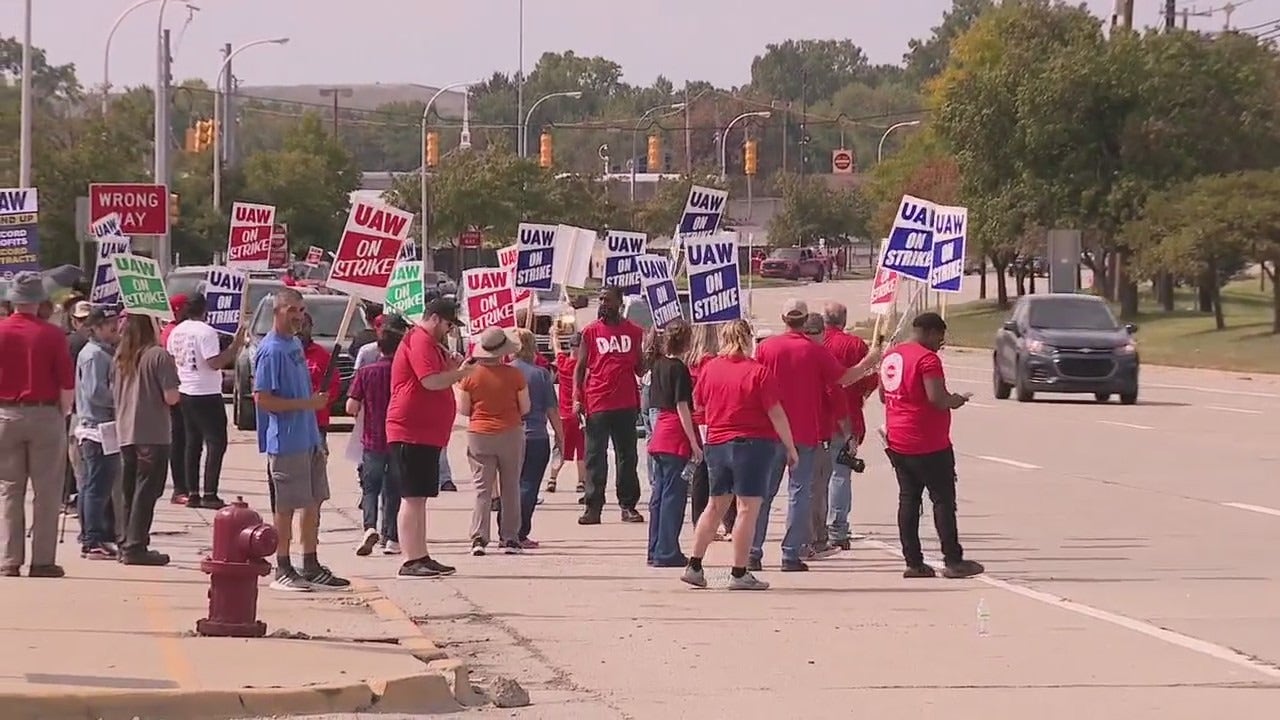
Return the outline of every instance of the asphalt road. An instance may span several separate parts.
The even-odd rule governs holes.
[[[607,510],[603,526],[579,528],[574,493],[548,494],[534,521],[543,548],[520,557],[466,557],[465,527],[472,499],[466,489],[432,504],[433,552],[461,569],[453,579],[423,582],[387,581],[395,561],[339,556],[334,568],[371,576],[452,653],[469,658],[478,676],[514,676],[532,693],[532,708],[474,711],[465,717],[578,718],[805,717],[828,712],[875,717],[1039,718],[1273,718],[1280,685],[1280,618],[1275,609],[1280,570],[1269,551],[1280,531],[1280,457],[1274,417],[1280,410],[1280,379],[1146,367],[1138,405],[1051,398],[1027,404],[992,399],[986,353],[950,350],[946,358],[953,390],[975,392],[974,402],[954,415],[962,536],[968,556],[986,563],[989,575],[967,581],[903,581],[894,525],[896,488],[879,447],[867,447],[868,470],[855,481],[854,528],[867,536],[850,551],[820,562],[807,574],[764,573],[774,588],[758,595],[689,590],[677,581],[678,571],[648,569],[643,562],[646,527],[623,525]],[[776,563],[783,513],[776,502],[765,566]],[[724,572],[729,547],[716,543],[707,561],[713,577]],[[464,472],[461,434],[450,449],[456,475]],[[989,609],[989,635],[978,633],[977,603]],[[353,472],[335,457],[331,473],[336,485]],[[868,418],[878,424],[883,412],[873,403]],[[937,551],[926,528],[926,548]]]

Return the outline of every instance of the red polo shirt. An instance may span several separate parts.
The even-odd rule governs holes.
[[[451,386],[438,390],[428,390],[422,386],[422,378],[451,369],[452,364],[444,348],[420,325],[410,330],[401,343],[392,362],[391,379],[391,399],[388,405],[386,427],[387,441],[430,446],[442,448],[447,447],[457,413],[455,394]]]
[[[60,400],[62,390],[74,390],[74,371],[65,336],[59,328],[37,317],[21,313],[15,313],[0,320],[0,394],[0,403],[21,404],[57,404]]]
[[[827,349],[799,331],[789,330],[784,333],[767,338],[758,345],[755,357],[769,372],[789,421],[794,442],[798,446],[817,446],[822,436],[822,403],[829,390],[835,387],[845,369]]]
[[[824,331],[822,343],[831,353],[841,365],[847,368],[856,365],[869,354],[869,348],[860,337],[829,326]],[[866,428],[863,410],[865,399],[869,393],[875,390],[879,381],[877,375],[873,373],[840,390],[847,396],[845,405],[853,433],[860,443],[865,437]]]

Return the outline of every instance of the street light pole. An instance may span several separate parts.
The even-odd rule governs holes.
[[[20,108],[19,188],[30,187],[32,163],[32,85],[31,81],[32,65],[32,26],[33,0],[24,0],[24,19]]]
[[[213,205],[216,212],[221,206],[221,174],[220,131],[224,129],[218,126],[219,109],[221,92],[221,79],[226,69],[236,55],[243,51],[256,46],[268,44],[283,45],[289,43],[289,37],[264,39],[246,43],[232,50],[221,63],[215,79],[213,97],[214,101],[213,114],[214,122],[213,143],[212,147]]]
[[[734,125],[745,118],[752,117],[769,118],[771,115],[771,111],[754,111],[740,114],[728,123],[721,136],[721,182],[727,180],[727,151],[729,134]]]
[[[103,95],[101,105],[103,114],[107,114],[108,106],[108,94],[111,86],[110,81],[110,51],[113,38],[118,28],[124,20],[128,16],[135,10],[146,5],[160,0],[138,0],[126,9],[114,21],[108,33],[105,44],[103,62],[103,86],[102,91]],[[184,4],[189,10],[200,11],[199,6],[189,2]]]
[[[424,268],[429,269],[433,268],[433,260],[430,255],[428,245],[429,214],[427,210],[428,202],[427,173],[427,125],[429,113],[434,103],[443,93],[456,88],[480,84],[478,80],[448,84],[438,89],[429,99],[425,105],[422,113],[420,147],[421,154],[420,177],[420,196],[421,236],[424,264]]]
[[[527,131],[527,119],[523,126],[520,119],[525,116],[523,111],[524,97],[524,75],[523,70],[524,48],[524,0],[518,0],[518,70],[517,93],[517,121],[519,136],[517,144],[517,153],[519,157],[525,157],[527,149],[526,135]]]
[[[524,148],[519,155],[522,157],[526,157],[528,153],[527,130],[532,115],[538,106],[547,100],[558,97],[570,97],[576,99],[580,99],[583,94],[581,91],[564,91],[545,95],[537,100],[530,108],[528,112],[523,119],[523,124],[521,132],[521,142],[517,143]]]
[[[889,127],[882,136],[878,146],[877,155],[877,164],[881,163],[883,156],[883,148],[886,140],[892,131],[899,128],[920,125],[922,121],[916,120],[897,123]]]
[[[635,199],[636,178],[637,172],[637,143],[639,130],[649,115],[657,111],[664,110],[679,110],[684,108],[686,104],[682,102],[672,104],[656,106],[645,111],[638,121],[633,132],[632,144],[630,160],[630,202],[634,205]]]

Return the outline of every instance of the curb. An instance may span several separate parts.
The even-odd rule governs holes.
[[[86,692],[0,693],[0,720],[175,720],[228,720],[239,718],[364,713],[430,714],[452,712],[487,702],[472,686],[466,662],[451,658],[420,631],[419,626],[372,583],[358,579],[353,581],[354,596],[359,597],[379,619],[391,626],[400,647],[427,666],[424,672],[394,678],[374,679],[344,684],[271,688],[247,688],[227,690],[106,690]]]

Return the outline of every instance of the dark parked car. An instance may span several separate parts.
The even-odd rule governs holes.
[[[256,407],[252,396],[254,360],[258,345],[272,326],[272,295],[260,300],[253,315],[246,344],[236,360],[234,382],[232,393],[233,423],[240,430],[256,430]],[[313,339],[331,352],[336,341],[336,335],[348,302],[347,295],[304,294],[305,307],[313,320]],[[338,376],[340,380],[340,392],[330,405],[331,416],[345,416],[346,393],[354,373],[354,355],[349,351],[351,339],[369,330],[362,312],[356,312],[351,320],[343,351],[336,358]]]
[[[1138,398],[1140,361],[1133,335],[1138,329],[1133,325],[1119,325],[1105,301],[1097,297],[1073,294],[1026,295],[1017,299],[1011,315],[996,334],[993,356],[993,386],[996,399],[1006,399],[1013,393],[1020,402],[1032,401],[1036,392],[1074,393],[1092,393],[1099,402],[1105,402],[1117,393],[1122,404],[1134,404]]]
[[[826,277],[826,262],[824,257],[812,248],[775,248],[760,265],[760,276],[764,278],[782,278],[796,280],[803,278],[810,278],[817,282],[822,282]]]

